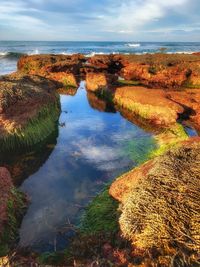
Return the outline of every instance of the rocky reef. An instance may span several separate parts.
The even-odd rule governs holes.
[[[55,128],[55,123],[58,119],[59,113],[59,97],[56,92],[57,84],[54,82],[38,76],[25,75],[17,73],[12,75],[2,76],[0,80],[0,149],[1,151],[17,149],[17,148],[25,146],[31,146],[45,139]]]
[[[168,113],[168,119],[175,120],[181,116],[190,116],[190,122],[198,129],[199,121],[199,105],[198,105],[200,82],[200,57],[198,53],[190,55],[182,54],[157,54],[135,55],[98,55],[91,57],[86,57],[80,54],[74,55],[43,55],[25,56],[21,57],[18,63],[18,71],[24,74],[32,74],[41,76],[61,83],[60,87],[76,88],[81,79],[86,81],[86,89],[98,94],[102,91],[106,91],[113,95],[114,101],[118,104],[123,105],[123,107],[133,111],[138,115],[146,119],[154,121],[156,126],[172,122],[166,122]],[[156,96],[156,101],[153,100]]]
[[[82,266],[90,266],[95,263],[95,266],[166,267],[186,266],[191,267],[199,266],[200,242],[200,211],[199,207],[200,191],[200,141],[199,137],[189,138],[184,129],[183,124],[193,128],[199,133],[200,125],[200,53],[190,55],[180,54],[169,55],[165,54],[127,55],[101,55],[90,57],[82,55],[44,55],[24,56],[19,59],[17,73],[0,78],[0,150],[11,150],[23,146],[30,146],[43,140],[52,133],[59,114],[58,92],[67,93],[74,95],[81,80],[85,80],[89,104],[94,108],[100,111],[114,112],[119,111],[124,117],[154,134],[158,147],[148,156],[148,160],[134,169],[118,178],[92,201],[86,210],[81,225],[71,243],[71,247],[61,253],[42,255],[36,261],[57,265]],[[0,168],[0,177],[4,191],[0,194],[0,198],[9,200],[12,196],[12,184],[8,171]],[[0,225],[0,235],[3,223],[8,225],[6,218]],[[7,244],[11,241],[2,239],[1,243]],[[6,208],[0,204],[2,210]]]

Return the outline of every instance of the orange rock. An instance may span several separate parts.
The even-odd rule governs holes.
[[[63,82],[64,80],[64,85],[70,85],[77,86],[77,77],[80,73],[80,68],[85,61],[85,57],[83,55],[77,54],[73,54],[75,55],[42,55],[24,56],[19,59],[18,64],[18,70],[21,72],[28,74],[35,75],[39,75],[56,81]]]
[[[50,73],[48,76],[49,79],[55,80],[63,84],[63,86],[69,86],[78,87],[79,82],[78,81],[77,77],[72,73],[59,72],[57,73]]]
[[[138,182],[142,179],[144,179],[146,175],[147,175],[154,165],[154,160],[152,160],[145,163],[139,167],[134,169],[127,173],[123,175],[119,178],[114,181],[111,185],[109,190],[109,194],[118,201],[123,203],[124,200],[126,200],[126,196],[129,194],[130,190],[133,186],[136,186]]]
[[[186,89],[183,91],[170,91],[167,93],[167,97],[175,102],[185,106],[190,112],[189,120],[194,127],[195,127],[197,131],[200,131],[200,89]]]
[[[117,78],[115,75],[102,73],[101,72],[97,73],[90,72],[86,74],[86,86],[87,90],[92,91],[97,91],[101,89],[107,89],[109,86],[114,84]]]
[[[184,87],[186,83],[191,87],[196,87],[200,86],[200,57],[198,53],[194,55],[182,54],[175,54],[171,55],[167,54],[157,54],[135,55],[119,55],[115,56],[113,60],[115,60],[121,64],[122,68],[120,74],[123,77],[128,80],[134,79],[139,81],[145,85],[152,87],[174,88],[179,87]]]
[[[91,107],[100,111],[106,111],[107,104],[106,101],[103,100],[98,98],[93,92],[88,91],[87,94],[88,101]]]
[[[105,70],[109,68],[109,67],[112,63],[112,55],[94,55],[94,56],[88,59],[87,64],[92,67],[97,68],[102,70],[105,69]]]
[[[103,88],[106,88],[108,84],[107,83],[106,75],[103,73],[87,73],[86,78],[86,86],[87,90],[92,91],[96,91]]]
[[[168,127],[176,122],[179,115],[184,112],[184,108],[180,105],[168,99],[165,91],[161,89],[149,89],[144,87],[134,86],[122,87],[117,88],[114,95],[114,99],[115,103],[131,111],[143,119],[149,122],[153,125],[160,127]]]
[[[111,185],[109,189],[109,194],[114,198],[120,202],[124,203],[126,200],[130,192],[133,187],[136,188],[139,183],[144,179],[147,179],[152,170],[157,163],[156,158],[151,160],[150,160],[143,164],[138,167],[135,168],[116,179]],[[178,146],[182,146],[186,148],[195,148],[195,146],[199,147],[200,141],[200,137],[193,137],[179,143]]]

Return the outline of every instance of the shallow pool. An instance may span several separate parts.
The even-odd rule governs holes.
[[[78,223],[81,214],[84,208],[103,187],[117,176],[135,166],[141,158],[155,145],[151,134],[147,133],[121,116],[119,112],[115,112],[113,108],[109,109],[103,101],[97,99],[95,95],[88,94],[83,85],[82,85],[74,96],[60,94],[61,108],[61,113],[59,121],[57,138],[45,146],[48,151],[43,159],[39,162],[35,168],[32,168],[31,159],[26,168],[32,170],[30,176],[27,171],[25,179],[21,185],[21,190],[28,194],[30,201],[30,205],[21,225],[19,246],[26,247],[40,251],[49,251],[63,249],[68,241],[68,238],[71,234],[72,225]]]

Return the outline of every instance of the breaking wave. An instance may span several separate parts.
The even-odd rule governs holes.
[[[138,43],[129,43],[125,45],[129,46],[127,47],[131,47],[136,48],[142,46]]]
[[[19,59],[21,56],[26,55],[24,53],[16,52],[0,52],[0,60],[1,58],[14,59]]]

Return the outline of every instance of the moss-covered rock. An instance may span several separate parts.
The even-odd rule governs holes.
[[[114,102],[121,107],[129,110],[137,116],[146,121],[155,127],[165,128],[170,127],[175,124],[180,114],[184,112],[184,108],[180,105],[168,99],[166,94],[164,90],[160,89],[150,89],[143,87],[135,86],[133,87],[121,87],[117,88],[114,94]]]
[[[146,163],[139,168],[122,177],[120,182],[125,186],[127,184],[129,188],[125,187],[124,194],[116,198],[123,201],[121,208],[122,213],[119,221],[121,230],[126,238],[132,241],[133,245],[139,249],[151,253],[157,251],[157,261],[160,256],[164,256],[174,264],[184,264],[182,266],[197,266],[199,251],[200,253],[200,210],[199,206],[200,192],[200,142],[198,138],[194,138],[184,142],[177,147],[170,150],[166,153]],[[175,267],[180,265],[171,265]],[[113,197],[114,195],[110,189]]]
[[[31,146],[43,140],[55,130],[55,124],[58,119],[60,111],[59,97],[54,90],[58,87],[55,83],[38,76],[26,76],[19,74],[0,77],[0,123],[1,121],[0,130],[0,150],[10,150],[25,146]]]

